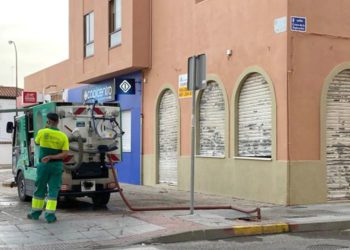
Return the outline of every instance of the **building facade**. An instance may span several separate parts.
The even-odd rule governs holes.
[[[188,190],[190,186],[191,123],[191,99],[185,88],[188,57],[204,53],[207,57],[207,87],[196,94],[196,152],[195,191],[226,195],[240,198],[282,204],[298,204],[321,203],[331,200],[350,199],[350,167],[348,163],[350,140],[350,119],[347,114],[350,110],[350,97],[347,93],[350,85],[350,19],[350,2],[342,0],[307,1],[277,0],[201,0],[70,0],[69,59],[25,78],[25,90],[40,90],[50,83],[54,83],[64,88],[73,88],[81,84],[99,85],[110,79],[125,80],[136,73],[140,96],[132,95],[132,102],[139,100],[140,104],[137,109],[140,130],[130,133],[132,144],[139,144],[140,160],[125,177],[124,181],[133,183],[129,176],[139,174],[139,183],[146,185],[170,184],[182,190]]]
[[[13,122],[14,120],[15,112],[11,113],[0,113],[0,128],[1,126],[0,134],[0,151],[2,156],[0,161],[0,165],[12,165],[12,139],[11,134],[6,132],[6,126],[8,122]],[[15,109],[16,107],[16,88],[12,87],[0,86],[0,110]],[[21,96],[22,89],[18,89],[17,96]]]
[[[122,111],[122,129],[124,133],[122,139],[122,157],[121,162],[116,165],[118,173],[118,179],[122,182],[134,184],[142,184],[142,175],[141,160],[142,160],[140,139],[142,135],[141,122],[142,124],[141,107],[142,77],[141,71],[129,74],[126,74],[114,77],[98,82],[74,88],[68,90],[67,102],[74,102],[83,103],[86,99],[91,98],[95,99],[102,103],[117,102],[119,103]]]

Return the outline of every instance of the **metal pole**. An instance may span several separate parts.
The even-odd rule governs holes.
[[[192,89],[192,121],[191,150],[191,186],[190,191],[191,195],[190,214],[193,215],[194,213],[194,195],[195,167],[195,134],[196,114],[196,105],[195,101],[196,87],[196,75],[195,73],[194,80],[194,85]],[[196,72],[196,62],[194,65],[194,72]]]
[[[17,50],[15,42],[10,40],[9,42],[10,46],[12,44],[14,45],[15,53],[15,65],[16,75],[15,79],[16,89],[15,104],[16,110],[16,116],[18,116],[18,106],[17,102],[18,90],[18,65]]]

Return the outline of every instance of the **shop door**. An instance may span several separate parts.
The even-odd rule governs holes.
[[[238,156],[243,157],[271,158],[271,149],[272,137],[271,133],[272,123],[272,108],[271,93],[268,84],[262,75],[257,73],[252,73],[245,81],[242,86],[240,93],[238,107]]]
[[[225,154],[225,140],[224,142],[225,134],[225,104],[223,94],[217,82],[209,82],[200,99],[199,106],[199,155],[211,157],[211,156],[218,157],[223,157]]]
[[[335,76],[330,85],[328,90],[327,99],[326,131],[326,150],[327,172],[328,200],[333,200],[350,199],[350,70],[345,70]]]
[[[165,183],[175,185],[177,185],[178,151],[177,153],[178,143],[178,118],[177,111],[176,98],[172,91],[166,90],[161,98],[159,109],[158,145],[159,163],[158,161],[159,171],[159,183]]]

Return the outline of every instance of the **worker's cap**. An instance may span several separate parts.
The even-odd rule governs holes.
[[[51,120],[55,122],[58,122],[59,118],[57,114],[53,112],[51,112],[47,114],[47,119]]]

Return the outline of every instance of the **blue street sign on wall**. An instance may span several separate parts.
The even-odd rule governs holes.
[[[135,79],[116,79],[116,91],[117,95],[134,95],[135,93]]]
[[[307,28],[307,21],[306,17],[302,17],[292,16],[291,19],[291,31],[306,32]]]

